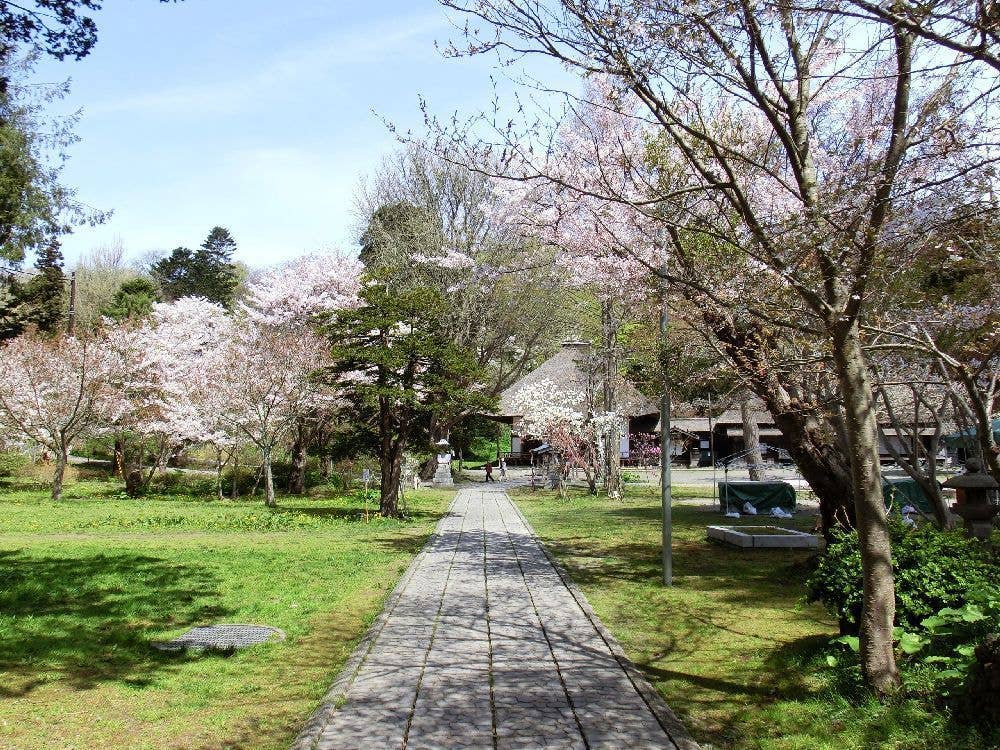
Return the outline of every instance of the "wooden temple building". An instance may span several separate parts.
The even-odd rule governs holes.
[[[497,412],[488,416],[511,426],[511,448],[507,461],[513,465],[530,463],[534,452],[545,445],[544,436],[529,435],[521,424],[523,416],[519,411],[517,393],[527,386],[546,380],[564,389],[578,401],[572,407],[582,413],[588,412],[587,393],[592,394],[592,402],[599,404],[603,384],[590,342],[570,340],[564,342],[556,353],[502,392]],[[713,461],[724,461],[746,450],[741,412],[731,408],[712,415],[697,414],[692,406],[678,403],[671,419],[671,441],[670,452],[673,462],[689,466],[711,466]],[[618,411],[627,418],[628,428],[620,447],[623,464],[648,465],[659,463],[659,407],[625,379],[620,379],[616,388]],[[786,440],[761,401],[757,402],[752,412],[758,431],[762,454],[767,462],[792,463]],[[907,440],[885,425],[880,425],[880,452],[885,462],[891,459],[888,441],[901,453],[907,454],[911,450]],[[934,429],[922,428],[920,433],[924,442]]]
[[[517,405],[517,394],[525,387],[546,380],[572,394],[579,401],[572,406],[582,413],[588,412],[587,393],[601,394],[603,383],[593,364],[592,345],[583,341],[565,341],[554,355],[503,391],[500,397],[498,411],[492,417],[511,426],[511,449],[508,461],[513,465],[530,462],[532,450],[544,445],[544,436],[527,435],[521,424],[523,415]],[[624,459],[629,459],[635,443],[654,433],[659,416],[658,406],[645,396],[630,382],[622,379],[616,385],[617,410],[628,419],[628,433],[621,440],[621,454]]]

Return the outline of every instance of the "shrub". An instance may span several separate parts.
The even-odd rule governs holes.
[[[896,623],[907,629],[918,629],[924,619],[946,608],[959,608],[968,603],[987,606],[990,601],[1000,599],[1000,585],[995,554],[986,543],[966,537],[962,531],[941,531],[931,526],[909,529],[898,522],[890,522],[890,528],[896,589]],[[818,559],[816,568],[807,581],[808,601],[820,601],[839,618],[842,634],[856,634],[862,605],[862,584],[861,561],[856,532],[839,534]]]
[[[968,679],[965,703],[963,707],[969,719],[980,724],[985,728],[992,727],[995,735],[1000,735],[1000,634],[991,634],[980,643],[974,653],[974,659]]]
[[[10,477],[18,475],[29,462],[28,456],[18,451],[0,451],[0,477]]]

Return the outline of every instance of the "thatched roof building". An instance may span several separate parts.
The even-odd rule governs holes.
[[[503,391],[500,397],[497,417],[515,424],[523,415],[517,405],[517,394],[525,387],[547,380],[573,394],[579,394],[579,403],[573,407],[585,414],[587,410],[586,395],[589,386],[598,395],[601,391],[603,382],[598,373],[590,374],[588,362],[592,355],[591,344],[581,341],[565,341],[557,353]],[[629,382],[622,379],[617,386],[616,399],[619,404],[619,411],[624,415],[631,418],[653,415],[658,415],[658,407]]]

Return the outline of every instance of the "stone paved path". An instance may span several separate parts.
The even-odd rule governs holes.
[[[462,489],[423,552],[417,557],[321,708],[296,742],[296,750],[356,750],[360,748],[606,749],[641,748],[697,750],[673,714],[627,661],[579,593],[551,564],[524,518],[500,488]]]

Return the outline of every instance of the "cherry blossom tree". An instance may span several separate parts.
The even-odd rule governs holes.
[[[245,317],[236,317],[213,363],[217,366],[213,373],[213,386],[224,403],[220,413],[221,425],[231,437],[244,439],[257,448],[261,457],[266,506],[276,506],[272,467],[275,450],[300,418],[327,398],[316,376],[317,372],[329,364],[326,341],[309,330],[296,331],[259,324]]]
[[[358,307],[364,267],[359,260],[339,252],[307,254],[268,272],[249,286],[243,309],[252,322],[293,335],[298,331],[309,332],[337,311]],[[307,450],[311,447],[322,454],[325,466],[329,464],[328,443],[332,432],[331,428],[341,411],[342,402],[331,397],[313,399],[311,407],[299,414],[291,430],[291,467],[288,486],[290,493],[304,493]]]
[[[232,335],[233,321],[221,305],[196,297],[183,297],[174,302],[155,304],[149,322],[142,329],[146,336],[146,356],[159,378],[160,388],[157,418],[140,426],[139,432],[167,438],[165,442],[175,449],[185,444],[200,443],[212,446],[216,455],[216,488],[218,498],[222,497],[222,471],[235,452],[237,441],[223,418],[228,405],[227,396],[218,384],[220,374],[226,370],[227,363],[223,358],[226,344]]]
[[[230,327],[229,319],[221,306],[196,297],[185,297],[171,303],[156,303],[148,320],[140,323],[135,321],[107,322],[99,334],[111,365],[111,388],[114,407],[108,415],[104,427],[114,435],[116,468],[122,475],[129,495],[141,495],[174,452],[188,444],[205,443],[213,445],[219,457],[230,441],[219,423],[222,404],[211,375],[218,369],[213,360]]]
[[[925,43],[902,25],[857,19],[842,2],[802,9],[785,3],[721,4],[708,0],[677,4],[648,1],[620,4],[507,0],[443,0],[445,5],[483,22],[482,31],[470,30],[466,52],[504,51],[513,55],[544,54],[585,75],[607,73],[623,93],[641,102],[651,127],[650,156],[634,168],[640,173],[654,162],[660,180],[645,204],[615,190],[616,176],[604,182],[601,197],[632,206],[660,220],[669,233],[671,254],[702,254],[711,267],[732,258],[750,295],[724,302],[773,328],[800,333],[832,366],[847,449],[863,566],[863,606],[860,646],[863,673],[874,690],[887,694],[899,683],[893,650],[894,589],[888,532],[882,499],[875,402],[861,326],[899,263],[898,253],[926,231],[924,206],[946,186],[969,185],[988,172],[998,123],[989,111],[997,78],[967,56],[944,57],[943,46]],[[546,134],[526,145],[502,129],[500,147],[543,178]],[[700,285],[699,292],[717,300],[731,292]]]
[[[359,260],[337,252],[304,255],[267,272],[248,286],[243,308],[252,320],[272,326],[304,325],[332,312],[357,305],[364,266]]]
[[[690,252],[677,230],[660,222],[661,207],[647,208],[659,189],[657,173],[647,162],[659,159],[655,133],[636,105],[613,87],[605,76],[588,81],[583,98],[572,101],[542,164],[532,164],[516,157],[508,169],[511,221],[539,234],[545,242],[558,247],[559,269],[576,284],[597,290],[602,310],[602,348],[608,369],[617,327],[614,311],[649,306],[651,277],[668,277],[676,293],[659,301],[683,328],[710,338],[709,344],[732,366],[750,390],[763,400],[789,443],[794,459],[820,501],[822,528],[827,536],[837,527],[853,529],[855,517],[848,456],[839,435],[838,421],[827,407],[830,377],[820,368],[800,364],[812,354],[802,349],[800,333],[764,326],[765,317],[740,310],[747,298],[775,299],[787,304],[786,290],[773,283],[762,284],[759,264],[724,251],[715,263],[709,253]],[[698,243],[702,249],[714,242],[703,237]],[[669,379],[662,374],[657,378],[665,388]]]
[[[600,309],[600,347],[595,369],[600,371],[601,408],[606,414],[618,411],[617,395],[622,352],[619,339],[621,328],[634,314],[635,309],[646,304],[659,283],[650,268],[657,255],[652,223],[644,214],[623,203],[603,200],[586,191],[587,175],[599,175],[616,182],[619,193],[639,196],[649,189],[627,165],[642,148],[644,131],[638,120],[622,116],[619,111],[599,103],[615,96],[604,77],[587,83],[588,97],[570,111],[557,132],[558,157],[550,160],[551,171],[548,179],[528,179],[507,189],[510,202],[506,215],[509,221],[554,248],[553,272],[574,287],[594,296]],[[621,433],[611,429],[604,432],[602,450],[604,487],[609,496],[618,497],[622,492],[620,449]],[[565,189],[567,179],[574,179],[581,188]]]
[[[1000,268],[997,263],[1000,204],[990,192],[983,193],[977,205],[957,208],[950,202],[942,207],[947,219],[911,248],[918,260],[913,272],[905,276],[897,296],[900,302],[889,306],[876,318],[864,326],[871,339],[870,347],[884,357],[890,355],[902,362],[901,375],[912,374],[911,382],[944,388],[953,409],[953,425],[962,425],[967,434],[976,436],[972,446],[994,477],[1000,478],[1000,448],[991,424],[1000,410]]]
[[[953,52],[981,62],[1000,72],[1000,30],[997,23],[995,6],[982,2],[966,2],[962,0],[933,0],[921,2],[910,0],[898,0],[892,3],[881,3],[870,0],[852,0],[845,6],[839,6],[838,10],[846,15],[855,15],[901,29],[916,37],[920,37]]]
[[[71,449],[78,439],[97,430],[106,419],[111,403],[109,386],[109,362],[104,349],[96,341],[74,338],[50,339],[28,335],[23,335],[3,345],[0,351],[0,425],[6,434],[36,443],[52,453],[55,463],[52,485],[52,500],[61,500],[65,473]]]

